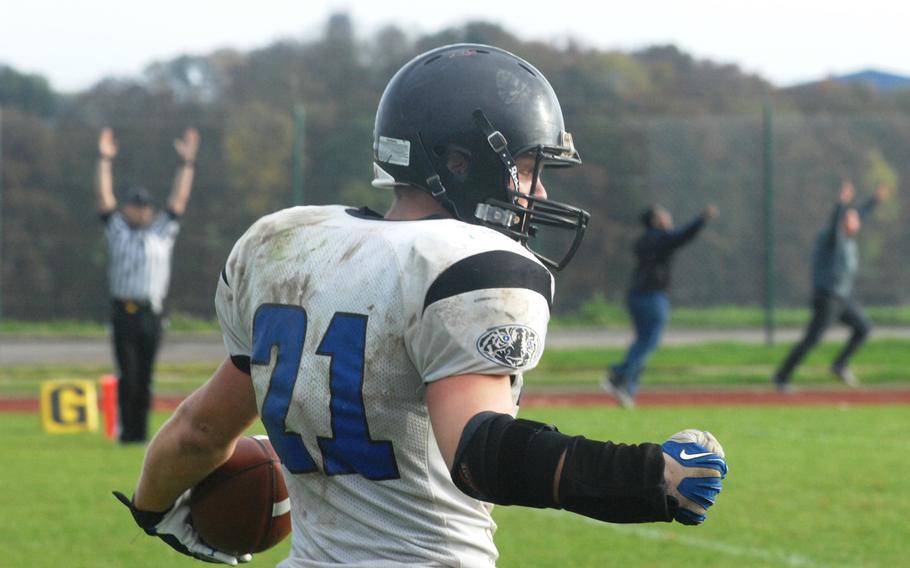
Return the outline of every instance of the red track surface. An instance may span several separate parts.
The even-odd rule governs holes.
[[[654,390],[641,392],[635,401],[638,406],[731,406],[764,406],[855,405],[910,404],[910,388],[889,388],[887,389],[859,389],[853,390],[841,389],[797,391],[791,394],[784,394],[769,390]],[[522,397],[522,407],[557,406],[581,406],[616,405],[615,399],[605,393],[591,392],[580,392],[576,393],[529,393]]]
[[[789,394],[782,394],[769,390],[651,390],[642,392],[635,401],[638,406],[716,406],[720,405],[749,406],[874,405],[899,405],[910,404],[910,387],[890,388],[804,390]],[[522,397],[521,403],[524,408],[549,406],[615,406],[616,402],[609,395],[599,392],[527,392]],[[0,398],[0,412],[34,413],[39,411],[39,400],[33,397],[25,398]],[[183,397],[160,396],[155,398],[155,410],[173,410]]]

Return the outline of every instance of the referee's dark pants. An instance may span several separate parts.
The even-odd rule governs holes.
[[[119,438],[121,442],[143,442],[147,440],[148,426],[148,416],[151,404],[151,385],[154,361],[161,336],[161,319],[147,302],[114,299],[112,308],[113,344],[119,370],[118,395],[120,431]]]

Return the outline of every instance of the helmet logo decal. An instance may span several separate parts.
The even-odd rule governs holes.
[[[505,325],[489,329],[479,337],[476,343],[476,348],[481,355],[493,362],[507,367],[516,369],[526,366],[538,357],[542,347],[540,339],[537,333],[529,327],[517,325]]]
[[[380,161],[401,166],[409,166],[410,162],[410,141],[383,136],[379,136],[379,140],[376,149],[377,157]]]

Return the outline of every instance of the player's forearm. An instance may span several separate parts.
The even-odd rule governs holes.
[[[193,161],[187,161],[179,167],[176,173],[170,196],[168,202],[168,208],[177,215],[183,215],[185,211],[190,197],[195,170]]]
[[[520,505],[541,508],[559,508],[608,522],[672,521],[664,479],[664,463],[660,446],[653,444],[630,445],[602,442],[564,435],[551,426],[492,412],[484,412],[473,417],[466,427],[451,470],[453,482],[466,494],[480,500],[505,505]]]
[[[193,401],[191,396],[178,409],[170,420],[162,427],[149,446],[134,498],[134,502],[137,508],[148,511],[164,511],[187,489],[195,485],[230,457],[236,440],[222,441],[211,436],[209,426],[194,418],[192,409]]]
[[[113,190],[111,158],[102,156],[98,158],[94,182],[96,201],[96,207],[99,212],[106,213],[111,211],[116,208],[116,201]]]
[[[230,457],[238,439],[258,417],[255,395],[249,375],[238,370],[229,359],[225,360],[209,381],[185,400],[161,429],[150,444],[134,499],[135,504],[140,510],[161,511],[167,509],[183,492],[196,484]]]

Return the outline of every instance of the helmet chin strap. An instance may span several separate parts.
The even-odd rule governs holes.
[[[481,109],[476,109],[472,114],[475,124],[485,137],[491,148],[496,154],[506,169],[513,183],[514,189],[517,193],[520,189],[517,164],[507,147],[507,140],[501,132],[495,129]]]
[[[515,160],[507,146],[508,142],[502,133],[494,127],[481,109],[476,109],[472,114],[473,120],[506,170],[512,182],[515,194],[520,193],[520,181],[518,175],[518,168]],[[520,216],[512,211],[486,203],[479,203],[475,212],[475,216],[484,222],[501,226],[509,230],[517,223],[521,223],[520,233],[524,231],[526,220],[525,216]]]

